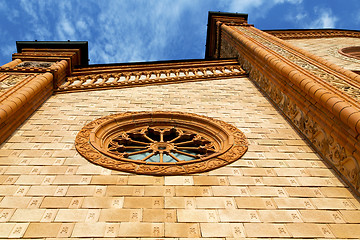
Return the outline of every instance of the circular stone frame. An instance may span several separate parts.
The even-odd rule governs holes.
[[[212,170],[229,164],[237,160],[245,154],[248,148],[248,143],[244,134],[234,126],[223,121],[190,113],[176,112],[159,111],[155,112],[128,112],[106,116],[95,120],[85,125],[76,136],[75,145],[78,152],[89,161],[93,163],[110,169],[139,174],[156,175],[180,175],[198,173]],[[170,127],[182,129],[187,132],[191,132],[200,136],[204,139],[209,140],[216,151],[208,156],[201,156],[193,160],[188,161],[170,162],[149,162],[130,159],[125,157],[113,154],[107,146],[111,140],[125,132],[132,131],[145,127],[162,128]]]
[[[349,47],[345,47],[338,50],[339,53],[347,57],[352,58],[359,60],[360,60],[360,46],[351,46]]]

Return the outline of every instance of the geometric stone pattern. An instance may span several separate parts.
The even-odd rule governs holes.
[[[354,238],[360,238],[360,204],[324,163],[247,78],[230,79],[97,91],[53,95],[5,142],[0,147],[0,237],[5,238],[141,238],[145,239],[164,238],[174,239],[191,238],[233,239],[246,238]],[[230,123],[245,133],[249,142],[249,149],[241,159],[231,164],[209,172],[194,175],[157,177],[130,174],[111,170],[91,164],[76,152],[74,142],[76,134],[87,123],[98,118],[112,114],[129,111],[160,111],[190,112],[210,117]]]
[[[290,39],[286,41],[294,45],[312,53],[316,54],[316,55],[325,59],[330,62],[337,64],[337,65],[349,70],[360,70],[360,60],[353,58],[348,57],[343,55],[338,52],[338,50],[347,47],[356,46],[360,46],[360,39],[358,38],[343,37],[343,38],[336,37],[336,38],[300,39]]]

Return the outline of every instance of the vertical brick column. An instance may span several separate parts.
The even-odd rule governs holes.
[[[0,89],[0,119],[0,144],[6,140],[13,132],[19,126],[40,106],[53,94],[54,90],[58,88],[65,80],[67,76],[70,76],[75,65],[87,64],[87,42],[17,42],[17,48],[19,52],[13,54],[13,61],[2,66],[1,69],[3,77],[0,81],[8,78],[6,88]],[[86,57],[81,58],[82,54]]]
[[[13,67],[17,65],[22,62],[20,59],[16,59],[6,64],[2,65],[3,68],[9,67]]]
[[[349,84],[350,88],[354,76],[341,68],[328,63],[310,54],[282,42],[277,42],[275,37],[264,34],[259,30],[249,26],[236,27],[221,23],[220,57],[237,56],[242,67],[249,72],[249,76],[254,82],[282,112],[298,131],[303,134],[323,158],[355,192],[359,195],[360,183],[360,148],[358,140],[360,132],[360,104],[350,95],[343,92],[328,80],[300,64],[285,57],[284,55],[291,55],[319,71],[327,72],[330,77],[334,76],[345,85]]]
[[[12,92],[4,99],[0,103],[0,143],[6,140],[13,132],[19,126],[53,93],[53,75],[50,73],[46,73],[35,76],[28,78],[26,83],[19,88]]]

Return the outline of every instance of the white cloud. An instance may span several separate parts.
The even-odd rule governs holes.
[[[305,13],[299,13],[295,15],[295,17],[296,21],[300,22],[301,21],[307,17],[308,15]]]
[[[52,36],[52,34],[48,26],[47,17],[49,6],[50,8],[49,2],[43,1],[39,1],[35,2],[24,0],[20,0],[20,7],[23,13],[21,15],[21,21],[25,21],[25,24],[31,24],[32,27],[30,29],[26,29],[26,33],[23,33],[23,37],[27,40],[33,40],[37,39],[38,40],[46,39]],[[30,39],[27,37],[32,36]]]
[[[293,4],[298,4],[302,3],[303,0],[275,0],[273,1],[277,4],[282,3],[287,3],[285,2]]]
[[[90,52],[91,62],[105,62],[146,61],[163,59],[165,48],[169,43],[169,39],[179,34],[180,17],[183,12],[197,4],[190,0],[184,0],[182,1],[109,1],[107,7],[103,7],[97,19],[94,19],[99,27],[98,32],[99,35],[93,43],[90,43],[93,52]],[[143,4],[140,9],[137,4]]]
[[[321,9],[315,8],[315,13],[317,17],[317,18],[310,23],[309,23],[307,27],[310,28],[335,28],[338,18],[334,16],[333,15],[331,10],[329,9]]]
[[[234,12],[240,12],[249,14],[252,18],[253,19],[265,17],[267,12],[272,8],[277,5],[286,3],[293,4],[301,4],[303,0],[232,0],[230,4],[229,5],[229,10],[227,11]]]
[[[64,16],[58,24],[57,27],[57,32],[59,39],[68,40],[73,40],[77,37],[75,35],[75,31],[74,27],[70,21],[65,17]]]
[[[4,56],[5,54],[11,56],[8,54],[14,51],[12,50],[15,50],[14,44],[9,44],[1,46],[0,50],[2,54],[3,52]]]
[[[86,30],[87,26],[86,22],[82,19],[80,21],[79,19],[76,23],[76,27],[80,30]]]
[[[20,4],[23,10],[24,11],[31,16],[31,17],[33,21],[37,21],[39,16],[37,12],[34,9],[32,2],[27,0],[21,0]]]
[[[262,5],[264,1],[265,0],[232,0],[230,4],[229,11],[234,12],[242,12],[247,13],[253,9],[254,8],[256,8]]]
[[[287,21],[295,23],[297,25],[303,25],[306,20],[307,18],[308,20],[308,13],[304,11],[302,6],[298,6],[295,10],[287,13],[284,18]]]

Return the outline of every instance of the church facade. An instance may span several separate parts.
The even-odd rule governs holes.
[[[247,22],[247,14],[209,12],[205,59],[138,63],[88,65],[88,42],[17,42],[17,53],[13,53],[13,60],[0,68],[0,238],[186,239],[301,238],[322,239],[327,238],[360,239],[360,148],[359,144],[360,122],[360,74],[360,32],[345,30],[284,30],[262,31]]]

